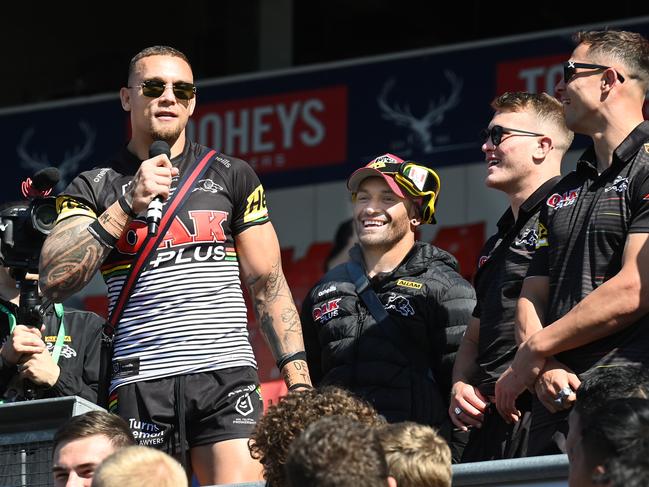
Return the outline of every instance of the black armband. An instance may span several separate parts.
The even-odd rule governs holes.
[[[277,368],[281,371],[284,366],[288,363],[292,361],[299,360],[306,361],[306,351],[298,351],[300,352],[295,352],[291,354],[285,355],[279,358],[277,362]]]
[[[103,246],[107,248],[112,249],[116,244],[118,240],[105,229],[101,224],[97,218],[87,228],[90,234]]]
[[[302,388],[313,389],[313,387],[311,384],[303,383],[295,383],[288,387],[288,391],[292,391],[298,388]]]
[[[127,201],[124,195],[123,195],[117,200],[121,208],[130,218],[134,218],[138,216],[137,215]]]

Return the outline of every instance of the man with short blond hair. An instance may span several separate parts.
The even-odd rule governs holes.
[[[488,239],[481,252],[474,281],[477,297],[477,305],[462,341],[455,362],[449,414],[454,424],[469,435],[463,454],[456,453],[455,461],[470,462],[525,456],[531,396],[522,397],[517,406],[523,417],[511,418],[507,422],[501,418],[495,407],[495,382],[510,363],[517,347],[514,324],[517,299],[539,237],[537,230],[539,211],[552,187],[558,182],[562,158],[572,142],[573,134],[566,126],[561,103],[545,93],[509,92],[496,97],[491,104],[494,114],[485,132],[482,148],[487,166],[485,184],[506,194],[509,200],[509,206],[498,222],[498,231]],[[460,434],[453,442],[453,452],[460,450]]]
[[[130,446],[115,452],[105,459],[96,471],[92,481],[91,487],[145,487],[153,485],[157,487],[188,487],[187,475],[181,465],[171,456],[161,451],[149,447],[137,446]]]
[[[389,474],[395,478],[399,487],[450,487],[452,479],[451,460],[451,451],[446,441],[432,427],[411,422],[401,422],[387,425],[378,429],[378,436],[385,452]]]

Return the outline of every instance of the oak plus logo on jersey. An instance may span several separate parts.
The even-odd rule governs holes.
[[[335,298],[337,299],[330,300],[318,306],[315,306],[312,310],[312,317],[314,321],[323,324],[335,317],[339,315],[339,303],[342,298]]]
[[[288,92],[274,95],[201,104],[195,111],[187,126],[187,134],[189,138],[226,154],[234,154],[244,159],[259,173],[267,173],[343,163],[347,157],[347,86],[338,85],[319,89]]]
[[[574,204],[576,200],[579,195],[581,188],[575,188],[567,191],[561,194],[557,193],[552,194],[546,201],[547,206],[557,210]]]
[[[223,245],[227,239],[223,225],[228,219],[228,212],[212,210],[191,210],[186,212],[192,226],[186,226],[177,214],[159,246],[156,254],[150,263],[150,268],[158,268],[162,263],[173,262],[177,264],[184,264],[194,262],[216,261],[231,260],[236,261],[236,254],[233,248],[229,248]],[[147,234],[148,228],[146,222],[138,221],[132,221],[127,231],[123,233],[116,246],[121,253],[131,255],[135,254],[139,249]]]

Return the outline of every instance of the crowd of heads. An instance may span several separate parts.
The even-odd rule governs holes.
[[[451,475],[451,462],[450,451],[445,439],[432,427],[409,422],[389,424],[369,404],[343,389],[335,386],[325,386],[320,389],[290,392],[265,413],[254,432],[250,442],[252,457],[259,458],[264,466],[264,477],[270,487],[299,486],[326,487],[331,486],[387,486],[402,485],[406,487],[428,486],[435,487],[450,487]]]

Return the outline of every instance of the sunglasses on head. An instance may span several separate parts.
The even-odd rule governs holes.
[[[612,67],[597,64],[583,63],[576,62],[572,61],[567,61],[563,63],[563,70],[564,82],[567,83],[575,76],[577,68],[581,68],[597,70],[602,70],[609,69]],[[621,83],[625,81],[625,79],[616,69],[616,74],[618,79]]]
[[[145,80],[138,86],[132,86],[128,88],[136,88],[141,87],[144,96],[155,98],[161,97],[168,85],[160,80]],[[195,96],[196,88],[194,84],[186,82],[177,82],[172,84],[172,89],[175,97],[182,100],[190,100]]]
[[[498,146],[502,142],[502,138],[504,134],[511,134],[525,136],[545,136],[543,134],[517,129],[504,127],[499,125],[494,125],[490,128],[482,129],[481,135],[481,139],[484,143],[489,137],[494,146]]]
[[[427,224],[436,222],[434,215],[435,211],[435,203],[440,190],[441,185],[439,177],[435,171],[427,167],[409,161],[401,164],[398,171],[394,176],[395,180],[410,196],[421,199],[422,222]]]

